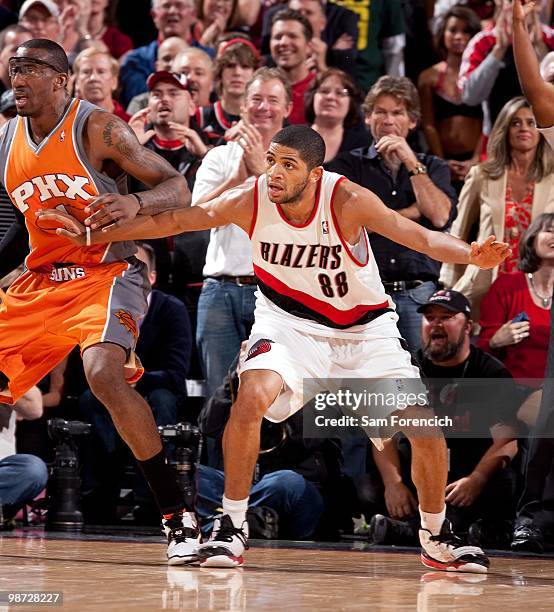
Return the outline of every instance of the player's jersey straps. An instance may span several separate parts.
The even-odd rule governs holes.
[[[304,319],[308,319],[328,327],[343,329],[369,322],[393,307],[383,288],[365,230],[361,231],[357,245],[349,245],[341,234],[335,214],[333,201],[336,190],[343,177],[334,173],[324,172],[317,189],[313,214],[302,226],[294,225],[286,219],[280,206],[271,202],[268,197],[265,176],[259,177],[256,188],[256,217],[251,233],[254,268],[260,291],[273,305],[290,314]]]

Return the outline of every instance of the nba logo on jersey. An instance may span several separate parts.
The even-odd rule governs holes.
[[[328,221],[327,220],[323,220],[321,221],[322,233],[325,235],[329,233],[328,225]]]
[[[60,142],[64,142],[65,138],[65,130],[62,130],[59,137]]]

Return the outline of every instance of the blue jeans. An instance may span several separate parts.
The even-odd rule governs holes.
[[[263,476],[261,480],[252,486],[249,498],[249,506],[266,506],[275,510],[279,516],[279,532],[291,538],[307,538],[314,532],[324,509],[323,498],[315,485],[293,470],[280,470]],[[201,520],[203,533],[207,534],[212,530],[214,516],[220,513],[224,488],[224,472],[204,465],[199,465],[197,471],[197,492],[196,511]]]
[[[255,296],[256,286],[252,285],[239,286],[229,281],[221,281],[207,278],[204,283],[198,303],[196,339],[206,382],[206,394],[209,398],[217,388],[221,385],[227,374],[229,368],[239,351],[241,342],[248,338],[254,319]]]
[[[0,460],[0,503],[15,506],[21,505],[31,500],[35,497],[45,488],[48,478],[48,470],[46,465],[43,460],[33,455],[25,454],[12,455]]]
[[[390,294],[396,306],[396,311],[399,317],[398,325],[401,335],[407,343],[410,351],[414,352],[420,348],[421,344],[421,323],[422,315],[417,312],[417,308],[428,301],[429,297],[437,290],[436,282],[428,281],[412,289],[401,291],[395,291]]]

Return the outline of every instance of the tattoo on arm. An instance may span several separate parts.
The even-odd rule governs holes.
[[[190,205],[190,192],[184,178],[165,160],[154,152],[140,145],[135,135],[129,126],[119,119],[110,117],[104,125],[102,131],[102,140],[106,147],[115,149],[114,155],[109,157],[131,175],[152,188],[148,191],[140,192],[143,205],[140,211],[140,215],[154,215],[164,211]]]

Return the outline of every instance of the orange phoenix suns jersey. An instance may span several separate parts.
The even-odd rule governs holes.
[[[58,224],[38,219],[35,214],[39,209],[60,208],[82,222],[89,215],[83,211],[91,198],[100,194],[118,192],[117,184],[114,180],[96,171],[87,160],[83,144],[83,129],[89,116],[97,107],[85,101],[72,99],[66,111],[49,135],[38,145],[32,141],[28,117],[16,117],[5,125],[0,135],[0,177],[12,202],[24,215],[30,241],[30,253],[25,262],[28,269],[37,272],[48,272],[54,264],[68,263],[92,266],[121,260],[136,252],[133,243],[123,242],[104,245],[78,246],[54,232]]]

